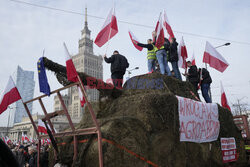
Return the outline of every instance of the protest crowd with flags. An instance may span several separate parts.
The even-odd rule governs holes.
[[[147,47],[148,73],[155,73],[157,72],[170,77],[174,77],[181,81],[183,80],[179,68],[183,68],[186,72],[182,75],[187,79],[185,80],[192,84],[195,92],[192,93],[198,94],[198,90],[201,89],[201,93],[207,103],[212,103],[211,94],[209,94],[210,86],[212,82],[212,78],[207,68],[199,68],[198,69],[194,54],[188,61],[188,55],[187,48],[184,42],[184,38],[182,37],[179,44],[177,42],[165,10],[160,13],[155,29],[152,33],[152,39],[148,39],[146,44],[141,43],[129,29],[128,33],[133,45],[138,51],[141,51]],[[38,140],[29,138],[26,134],[22,134],[21,141],[13,142],[6,136],[2,137],[2,140],[9,146],[19,159],[23,158],[22,163],[24,164],[29,163],[29,158],[36,154],[35,150]],[[108,48],[109,42],[118,32],[118,28],[117,19],[115,15],[115,8],[112,8],[109,13],[103,25],[94,42],[99,47],[101,47],[107,43]],[[229,64],[217,50],[207,40],[203,57],[203,62],[222,73],[226,70]],[[2,98],[0,102],[0,114],[4,112],[10,104],[22,99],[18,91],[12,78],[10,77],[7,85],[2,95]],[[49,96],[51,92],[45,70],[43,57],[41,57],[37,63],[40,91]],[[78,78],[80,78],[65,43],[63,45],[65,51],[67,75],[68,81],[75,82],[83,82]],[[221,82],[221,105],[231,111],[225,92]],[[50,139],[44,139],[41,141],[44,151],[42,155],[48,156],[48,147],[51,143]],[[42,120],[38,120],[38,129],[39,133],[47,134],[47,128]],[[82,93],[81,87],[78,86],[80,101],[82,107],[84,107],[86,100]],[[118,60],[117,56],[112,55],[109,60],[112,68],[112,63],[116,63],[115,60],[111,60],[113,56],[117,58],[113,58]],[[31,155],[28,155],[28,148],[34,151]],[[124,72],[120,78],[112,78],[114,83],[115,79],[123,79]],[[117,66],[121,66],[124,65],[120,62],[121,58],[120,58]],[[200,96],[196,97],[200,102]],[[171,64],[172,69],[171,70],[169,64]],[[21,149],[22,155],[19,154]],[[128,64],[124,69],[128,68]],[[105,56],[104,59],[108,59]],[[87,89],[84,86],[83,89]]]

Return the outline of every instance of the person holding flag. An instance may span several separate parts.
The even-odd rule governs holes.
[[[154,38],[154,43],[153,43],[156,47],[156,57],[159,64],[161,74],[168,74],[166,75],[171,76],[171,72],[168,65],[167,54],[168,51],[169,53],[169,48],[170,44],[169,40],[166,38],[164,38],[164,32],[162,24],[162,17],[160,13],[160,16],[156,26],[155,31],[152,32],[153,40]]]
[[[147,42],[147,44],[144,44],[134,41],[135,44],[141,47],[146,48],[148,49],[147,53],[148,65],[148,72],[152,72],[155,71],[156,57],[156,52],[157,48],[153,45],[153,43],[152,39],[148,39]]]
[[[121,55],[116,49],[113,53],[113,55],[109,58],[106,57],[106,53],[104,56],[104,59],[106,63],[111,63],[111,76],[113,83],[114,86],[118,88],[122,88],[123,81],[123,77],[126,71],[126,67],[127,69],[129,66],[129,64],[125,56]]]

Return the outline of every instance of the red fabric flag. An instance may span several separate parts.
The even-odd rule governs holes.
[[[160,13],[156,26],[154,32],[155,30],[156,35],[157,34],[157,30],[159,25],[159,21],[161,17],[161,13]],[[155,42],[155,37],[153,37],[153,42]]]
[[[225,92],[221,81],[221,103],[222,107],[223,107],[227,108],[230,112],[231,110],[231,109],[228,103]]]
[[[67,78],[68,80],[73,82],[77,82],[79,81],[78,78],[78,74],[76,70],[73,62],[71,58],[65,43],[64,42],[64,46],[66,55],[66,64],[67,74]],[[85,98],[84,97],[81,92],[81,91],[78,92],[82,94],[79,94],[81,104],[82,108],[86,102]],[[80,89],[79,85],[78,88],[79,89]],[[83,83],[82,85],[84,86]]]
[[[187,51],[184,41],[183,36],[180,42],[180,44],[178,50],[178,55],[179,59],[178,62],[178,66],[185,69],[187,68],[186,61],[187,57],[188,59]]]
[[[10,75],[8,83],[3,93],[2,99],[0,101],[0,114],[4,112],[10,104],[11,104],[19,100],[20,98],[21,100],[21,97],[18,90],[15,85],[13,80],[11,76]]]
[[[193,54],[191,60],[192,65],[196,65],[194,53]]]
[[[81,106],[84,107],[84,106],[86,102],[86,101],[83,95],[80,87],[78,86],[79,95],[80,101]]]
[[[209,64],[211,68],[212,67],[221,72],[224,72],[226,68],[227,68],[229,64],[228,63],[216,49],[208,42],[206,42],[206,46],[203,59],[203,62]]]
[[[41,119],[38,119],[38,132],[42,133],[47,134],[47,130],[45,125],[44,122],[43,123]]]
[[[26,134],[24,137],[25,142],[29,142],[29,139]]]
[[[22,131],[22,136],[21,140],[24,141],[25,140],[25,136],[23,132]]]
[[[112,8],[109,13],[108,17],[107,17],[101,30],[98,34],[94,42],[97,46],[101,47],[109,40],[118,33],[117,19],[116,18],[115,14],[115,10],[116,9]]]
[[[66,57],[66,63],[67,75],[67,79],[72,82],[78,82],[78,77],[77,79],[78,73],[76,71],[74,64],[69,53],[65,43],[64,42],[64,46]]]
[[[6,144],[10,144],[11,142],[11,141],[7,135],[5,138],[5,140]]]
[[[160,16],[158,22],[159,22],[157,26],[156,35],[156,41],[155,45],[159,50],[160,48],[161,47],[162,47],[164,43],[164,30],[162,24],[162,19]]]
[[[142,51],[143,48],[135,44],[135,42],[138,43],[139,43],[139,42],[132,32],[129,30],[128,32],[131,40],[135,48],[139,50],[140,51]]]
[[[165,10],[163,10],[163,24],[165,27],[169,35],[169,40],[172,40],[170,39],[175,37],[173,33],[172,29],[168,20]]]

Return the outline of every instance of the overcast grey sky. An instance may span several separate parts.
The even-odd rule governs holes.
[[[199,67],[204,67],[202,60],[206,41],[209,41],[214,47],[223,44],[227,41],[196,36],[187,34],[190,33],[242,42],[243,43],[231,42],[230,46],[218,48],[218,50],[230,64],[223,74],[209,67],[209,70],[213,80],[212,86],[213,101],[220,104],[220,80],[222,80],[227,97],[230,104],[235,103],[237,99],[243,98],[242,102],[249,102],[250,98],[250,75],[248,70],[250,59],[250,23],[249,19],[250,13],[250,0],[212,0],[208,1],[202,0],[157,0],[153,1],[149,0],[117,0],[115,3],[117,20],[120,20],[154,27],[159,16],[159,12],[165,9],[178,43],[183,35],[190,59],[195,52],[196,62]],[[38,85],[36,64],[38,59],[42,56],[42,51],[45,47],[45,56],[52,60],[65,65],[65,57],[62,43],[65,41],[71,54],[76,54],[78,51],[78,43],[84,24],[84,16],[27,5],[8,0],[0,0],[0,48],[1,52],[0,71],[0,92],[2,93],[7,83],[9,75],[14,75],[18,64],[25,70],[33,70],[35,74],[36,87],[35,88],[35,96],[41,95],[39,92]],[[145,42],[150,37],[153,29],[145,26],[139,26],[118,22],[119,33],[110,41],[108,52],[109,56],[113,50],[118,50],[128,58],[131,68],[138,66],[140,69],[133,72],[132,76],[147,73],[146,49],[140,52],[134,48],[129,38],[127,31],[130,29],[141,42]],[[114,1],[110,0],[103,1],[99,0],[84,1],[82,0],[22,0],[25,2],[33,3],[44,6],[72,11],[80,13],[84,13],[85,3],[89,9],[87,14],[105,18],[113,4]],[[103,19],[88,17],[89,29],[92,31],[91,36],[93,40],[101,28],[104,21]],[[51,72],[47,72],[49,82],[52,90],[61,87],[56,80],[55,76]],[[52,112],[53,97],[45,99],[45,101],[48,111]],[[0,117],[0,126],[6,125],[8,112],[4,112]],[[104,80],[110,77],[109,65],[104,63]],[[101,49],[94,45],[94,52],[97,54],[104,54],[106,49],[106,44]],[[39,106],[35,104],[33,110],[34,113],[38,112],[41,113]]]

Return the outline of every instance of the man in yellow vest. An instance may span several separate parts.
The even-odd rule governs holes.
[[[135,41],[133,42],[137,45],[141,47],[146,48],[148,49],[147,53],[148,65],[148,72],[152,72],[155,71],[156,57],[156,52],[155,54],[156,48],[152,43],[153,43],[152,40],[153,39],[148,39],[147,42],[147,44],[138,43]]]

